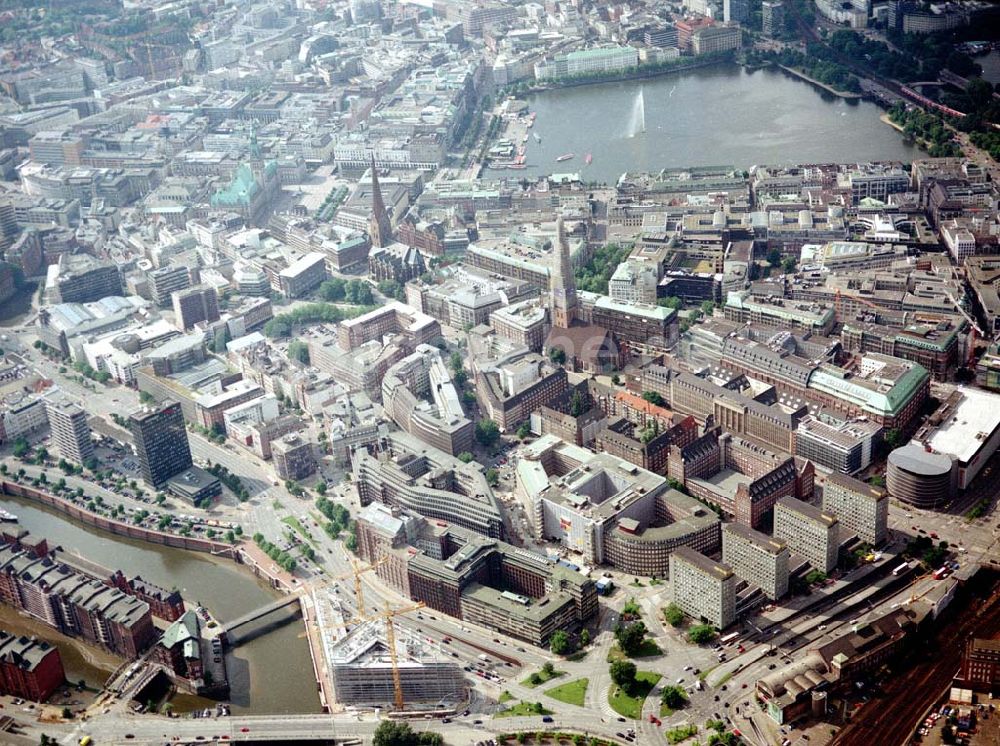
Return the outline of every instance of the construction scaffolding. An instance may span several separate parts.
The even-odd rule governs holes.
[[[463,701],[466,696],[466,683],[462,669],[434,645],[412,631],[396,625],[389,631],[391,615],[363,622],[336,643],[326,646],[327,660],[337,702],[348,705],[384,707],[395,705],[398,699],[395,676],[406,704],[445,704]],[[394,641],[395,657],[390,648],[390,639]]]

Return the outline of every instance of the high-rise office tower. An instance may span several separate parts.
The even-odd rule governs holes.
[[[58,392],[46,399],[46,412],[50,427],[53,442],[56,446],[62,458],[73,463],[82,464],[94,456],[94,448],[86,411]]]
[[[168,401],[156,408],[145,409],[132,413],[129,420],[143,479],[151,487],[158,487],[177,474],[192,466],[192,458],[182,410],[177,402]]]

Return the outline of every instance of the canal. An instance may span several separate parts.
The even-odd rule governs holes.
[[[902,160],[907,162],[922,154],[903,140],[899,133],[879,120],[881,108],[864,100],[845,101],[776,69],[748,71],[734,64],[721,65],[650,79],[548,90],[528,97],[528,106],[538,114],[533,130],[542,141],[529,137],[526,148],[528,168],[519,171],[489,170],[487,176],[531,176],[548,173],[579,172],[584,181],[613,183],[624,171],[647,171],[686,166],[732,165],[745,170],[754,165]],[[640,91],[644,102],[645,131],[637,131],[635,119]],[[558,163],[556,157],[573,152],[574,158]],[[593,154],[592,164],[584,164],[587,153]]]
[[[201,603],[223,622],[248,612],[273,599],[276,593],[262,585],[247,571],[226,560],[126,539],[89,527],[76,524],[55,511],[15,497],[0,494],[0,508],[15,514],[23,527],[72,553],[77,553],[108,568],[120,568],[130,577],[136,575],[167,589],[178,588],[189,605]],[[232,711],[258,714],[321,712],[307,643],[302,625],[298,622],[278,629],[229,652],[226,662],[231,684]],[[0,628],[18,626],[10,631],[29,632],[60,645],[69,680],[75,682],[82,678],[91,686],[100,686],[119,661],[113,656],[61,636],[44,626],[25,619],[9,608],[0,607]],[[205,700],[184,696],[175,701],[178,712],[196,706]]]

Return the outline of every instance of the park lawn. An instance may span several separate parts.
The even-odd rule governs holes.
[[[709,674],[719,666],[712,666],[698,674],[698,679],[704,682]]]
[[[552,711],[543,707],[539,712],[535,707],[535,703],[525,702],[522,701],[501,711],[497,711],[494,715],[494,719],[510,717],[532,716],[543,715],[551,715]]]
[[[292,528],[295,532],[299,534],[302,539],[312,546],[314,546],[313,540],[310,534],[296,517],[292,516],[286,516],[281,519],[281,522]]]
[[[654,657],[662,654],[662,651],[656,643],[652,640],[647,638],[643,642],[639,650],[632,658],[639,658]],[[618,660],[625,660],[629,658],[621,649],[617,642],[608,652],[607,659],[608,663]]]
[[[610,691],[608,700],[613,709],[619,714],[630,719],[640,719],[644,700],[658,681],[662,678],[660,674],[649,671],[639,671],[636,675],[636,684],[634,694],[628,694],[618,686],[614,686]]]
[[[505,690],[500,694],[498,701],[501,703],[505,703],[513,700],[513,696],[511,695],[509,691]]]
[[[585,678],[581,678],[549,689],[544,693],[548,696],[571,705],[583,707],[585,702],[585,696],[589,683],[589,679]]]
[[[531,678],[530,676],[520,683],[527,688],[534,688],[539,685],[546,683],[551,680],[565,675],[565,671],[554,670],[551,675],[546,673],[544,669],[537,671],[537,673],[541,679],[538,685],[531,683]]]

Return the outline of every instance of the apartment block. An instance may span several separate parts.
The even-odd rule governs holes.
[[[730,566],[739,578],[760,588],[764,595],[773,601],[782,597],[788,592],[789,578],[789,550],[784,542],[739,524],[731,523],[724,526],[722,532],[722,556],[725,563]]]
[[[317,464],[312,444],[304,440],[299,435],[292,433],[271,442],[271,452],[276,472],[281,479],[288,480],[299,480],[304,479],[316,471]]]
[[[174,292],[171,296],[176,326],[184,332],[201,322],[214,322],[219,320],[220,316],[217,291],[212,287],[203,285],[199,285]]]
[[[53,441],[57,448],[60,456],[67,461],[77,464],[83,464],[94,456],[94,447],[91,436],[91,430],[86,411],[60,394],[56,394],[46,399],[46,410]]]
[[[736,620],[736,593],[737,577],[729,566],[711,559],[688,547],[679,547],[670,555],[670,576],[673,600],[685,613],[695,619],[703,619],[721,630],[731,625]]]
[[[776,503],[774,511],[774,536],[787,544],[788,548],[810,563],[813,568],[822,572],[829,572],[837,566],[839,547],[839,522],[836,516],[803,501],[791,498],[785,498]]]
[[[888,537],[889,496],[884,489],[865,483],[843,474],[833,473],[827,478],[823,492],[823,510],[837,517],[844,528],[858,535],[859,539],[875,546],[881,545]]]

